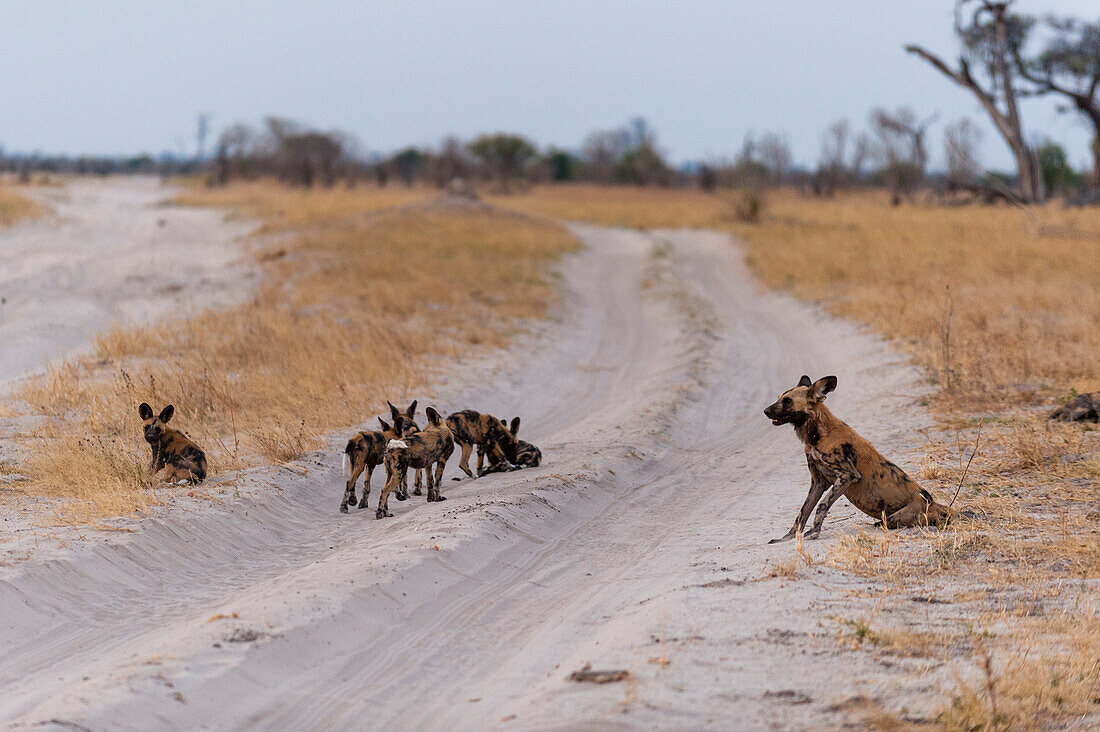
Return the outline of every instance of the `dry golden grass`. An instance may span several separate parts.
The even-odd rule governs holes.
[[[317,188],[309,189],[285,187],[265,178],[218,188],[204,188],[199,180],[191,180],[191,187],[175,199],[180,205],[199,206],[215,206],[229,209],[233,215],[262,220],[264,232],[294,231],[308,226],[325,225],[360,214],[404,206],[431,200],[439,195],[436,190],[420,187],[360,185],[354,188],[338,186],[328,189]]]
[[[555,293],[547,277],[548,264],[577,245],[561,228],[474,206],[429,205],[413,209],[378,210],[407,195],[366,190],[301,193],[266,183],[218,191],[194,191],[184,200],[243,206],[266,217],[268,228],[292,233],[254,252],[265,282],[246,304],[143,327],[114,329],[96,340],[92,355],[55,367],[21,391],[29,412],[50,417],[32,439],[36,442],[25,470],[34,480],[25,490],[72,500],[58,507],[63,520],[89,520],[141,509],[159,500],[143,469],[147,456],[136,408],[140,402],[176,404],[175,426],[186,431],[207,450],[214,473],[262,461],[286,462],[320,445],[320,434],[361,422],[384,410],[385,399],[404,399],[418,393],[430,371],[470,346],[499,346],[522,319],[540,315]]]
[[[46,207],[20,194],[17,189],[12,186],[0,184],[0,226],[7,226],[20,221],[32,219],[42,215],[47,211]]]
[[[537,185],[525,194],[485,197],[495,205],[524,213],[571,221],[585,221],[605,225],[639,229],[693,227],[716,227],[732,220],[736,197],[730,193],[717,194],[688,189],[645,188],[629,186],[610,187],[592,184]]]

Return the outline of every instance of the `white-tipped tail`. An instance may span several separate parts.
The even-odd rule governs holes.
[[[400,448],[407,448],[408,446],[406,442],[402,440],[396,439],[391,439],[387,444],[387,449]]]
[[[350,462],[348,454],[345,452],[342,459],[342,471],[345,477],[350,477]]]

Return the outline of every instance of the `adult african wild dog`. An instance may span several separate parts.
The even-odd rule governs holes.
[[[467,409],[449,415],[446,420],[454,437],[454,441],[462,449],[459,466],[470,478],[475,477],[469,467],[468,461],[474,445],[478,447],[477,470],[481,472],[484,459],[487,454],[491,463],[502,462],[509,469],[513,468],[516,457],[517,445],[515,437],[501,420],[490,415]]]
[[[774,425],[792,424],[803,445],[812,482],[809,493],[791,529],[784,536],[769,543],[787,540],[804,531],[811,512],[820,500],[809,539],[817,538],[830,507],[842,494],[860,510],[891,528],[932,525],[944,526],[952,519],[952,509],[935,502],[931,494],[922,488],[897,466],[888,460],[844,422],[835,417],[823,403],[826,395],[836,388],[837,378],[830,375],[813,382],[804,374],[797,386],[781,395],[778,400],[763,411]]]
[[[425,470],[427,485],[427,501],[434,502],[446,500],[440,493],[440,486],[446,463],[454,450],[454,441],[450,429],[434,408],[428,407],[425,411],[429,423],[424,430],[414,432],[405,430],[404,418],[399,416],[394,426],[402,434],[399,439],[389,440],[383,457],[388,477],[380,495],[376,518],[393,517],[388,510],[388,496],[393,492],[399,500],[407,500],[407,470],[420,468]]]
[[[356,503],[355,484],[361,474],[366,470],[362,498],[358,505],[359,509],[366,508],[369,495],[371,479],[374,468],[383,463],[385,447],[389,440],[399,438],[401,434],[379,416],[380,431],[362,431],[353,436],[348,442],[345,449],[345,461],[349,470],[346,488],[340,507],[341,513],[348,513],[348,505]]]
[[[414,432],[419,431],[419,427],[415,420],[415,414],[418,400],[413,400],[405,410],[400,410],[393,404],[387,400],[393,422],[396,427],[400,417],[403,417],[405,428]],[[421,488],[422,484],[423,470],[414,470],[414,485],[415,489],[413,494],[418,496],[422,494]]]
[[[484,470],[479,470],[479,475],[486,475],[491,473],[508,471],[517,468],[525,468],[538,467],[541,461],[541,451],[531,443],[518,439],[518,431],[520,424],[520,417],[514,417],[510,425],[501,421],[516,439],[516,451],[515,458],[510,466],[506,461],[493,462],[491,454],[489,463]],[[479,447],[479,455],[483,449]]]
[[[164,478],[168,483],[183,480],[193,483],[202,482],[206,477],[208,468],[205,453],[183,433],[166,426],[174,414],[174,405],[168,405],[156,416],[148,403],[140,403],[139,414],[143,421],[144,438],[151,447],[152,455],[149,470],[152,475],[165,468]]]

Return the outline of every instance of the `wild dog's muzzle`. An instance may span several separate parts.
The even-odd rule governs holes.
[[[769,418],[775,426],[783,425],[790,421],[789,415],[783,413],[777,402],[764,409],[765,416]]]

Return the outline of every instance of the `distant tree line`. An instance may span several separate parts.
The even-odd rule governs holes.
[[[846,119],[835,120],[822,133],[817,163],[809,167],[795,165],[788,137],[774,131],[747,135],[733,159],[714,159],[675,166],[668,163],[653,127],[640,116],[621,126],[592,132],[575,149],[540,147],[520,133],[492,132],[469,140],[447,137],[436,147],[406,147],[385,155],[364,152],[353,135],[337,130],[321,130],[281,117],[268,117],[257,127],[238,122],[222,128],[209,157],[206,153],[211,115],[198,114],[195,155],[134,156],[129,158],[0,155],[0,171],[14,171],[25,179],[33,171],[84,174],[137,173],[177,174],[203,173],[214,186],[233,180],[272,176],[294,187],[353,185],[368,180],[377,185],[431,185],[444,188],[457,179],[510,192],[532,183],[583,181],[612,185],[681,186],[748,191],[785,184],[822,197],[855,187],[884,187],[897,205],[923,192],[959,200],[1039,202],[1056,193],[1080,202],[1100,201],[1100,24],[1055,15],[1040,19],[1014,12],[1012,0],[955,0],[958,58],[952,63],[915,44],[905,48],[975,98],[1014,157],[1014,171],[1005,175],[984,170],[979,153],[981,134],[972,119],[957,119],[936,130],[937,113],[908,106],[872,109],[862,130]],[[1087,154],[1092,170],[1075,171],[1066,150],[1055,141],[1027,134],[1019,100],[1036,96],[1060,99],[1060,110],[1078,115],[1095,133]],[[938,144],[944,167],[929,172],[929,159]]]

